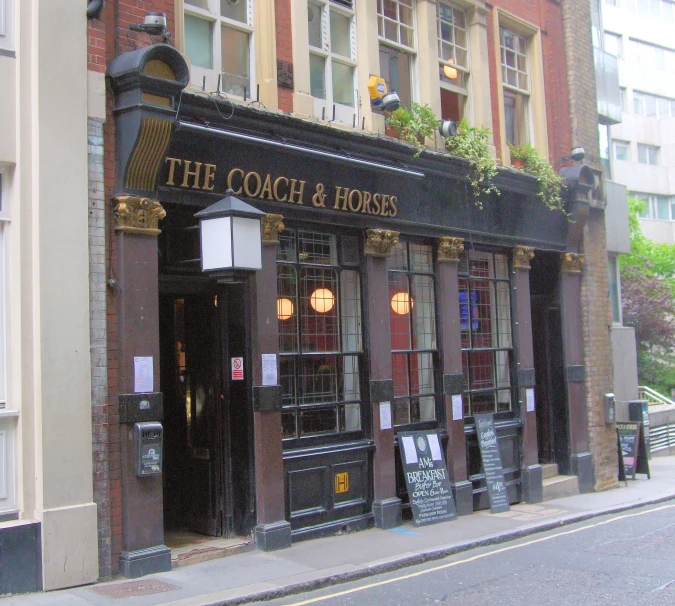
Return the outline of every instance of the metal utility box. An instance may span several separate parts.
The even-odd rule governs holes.
[[[616,422],[616,401],[615,394],[609,393],[604,395],[604,418],[606,424],[610,424]]]
[[[629,417],[630,421],[642,422],[642,429],[645,441],[645,445],[647,453],[647,458],[651,460],[650,436],[649,405],[648,400],[634,400],[629,402]]]
[[[163,463],[162,451],[163,443],[163,428],[160,422],[142,422],[134,424],[134,444],[136,477],[143,477],[161,474]]]

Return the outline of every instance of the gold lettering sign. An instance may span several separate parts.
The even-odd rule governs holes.
[[[249,198],[287,203],[301,206],[304,205],[343,212],[376,215],[384,217],[394,217],[398,214],[397,196],[340,186],[326,187],[322,182],[311,185],[306,181],[269,173],[262,175],[254,171],[247,171],[238,167],[230,169],[226,174],[225,183],[227,189],[232,189],[235,195],[244,195]],[[173,187],[206,191],[214,191],[217,169],[216,165],[178,158],[166,157],[165,162],[168,166],[168,173],[165,185]]]

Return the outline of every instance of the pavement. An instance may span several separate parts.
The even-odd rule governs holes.
[[[650,462],[651,480],[642,475],[612,490],[560,498],[534,505],[526,504],[513,505],[510,511],[498,514],[482,511],[448,522],[417,528],[410,522],[391,530],[371,529],[355,533],[294,543],[290,548],[274,552],[253,551],[182,567],[136,580],[123,579],[65,590],[1,598],[1,606],[117,606],[148,606],[159,604],[174,606],[222,606],[249,603],[312,590],[410,566],[483,546],[493,545],[600,516],[675,499],[675,456],[654,457]]]

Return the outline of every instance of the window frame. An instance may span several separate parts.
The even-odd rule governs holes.
[[[355,120],[354,116],[358,113],[357,100],[358,67],[357,63],[356,14],[355,8],[329,0],[307,0],[309,16],[309,4],[320,7],[321,15],[321,48],[314,46],[309,41],[308,50],[310,61],[310,93],[314,101],[314,116],[320,118],[353,126]],[[350,57],[346,57],[332,51],[331,26],[331,12],[347,17],[350,21],[350,39],[349,43]],[[335,91],[333,77],[333,62],[352,68],[352,89],[353,105],[346,105],[335,101]],[[324,61],[324,79],[325,99],[314,96],[311,86],[311,56],[321,57]]]
[[[468,329],[460,328],[462,335],[462,369],[464,380],[462,395],[464,420],[473,418],[475,414],[488,413],[503,417],[511,417],[517,413],[517,390],[515,324],[513,288],[512,256],[504,251],[484,249],[461,252],[458,270],[458,281],[460,296],[460,319],[461,317],[461,293],[466,291]],[[500,320],[498,315],[486,319],[474,318],[473,302],[471,281],[486,281],[494,286],[495,300],[490,302],[490,310],[500,307],[497,302],[498,292],[496,285],[500,283],[507,285],[509,318],[507,322],[509,346],[473,347],[474,322],[490,321],[499,324]],[[471,354],[491,353],[491,361],[493,386],[488,388],[472,388]],[[494,410],[475,413],[472,404],[473,395],[494,393]],[[487,258],[491,273],[488,277],[471,276],[471,259]],[[497,352],[503,352],[507,357],[508,387],[499,387],[499,364],[496,356]],[[496,258],[499,254],[505,263],[506,277],[496,278]],[[499,410],[499,392],[507,392],[509,396],[509,410]],[[494,339],[494,332],[491,326],[489,336]],[[468,346],[465,347],[465,333],[468,337]],[[467,288],[462,290],[462,281],[466,282]],[[498,338],[500,334],[497,326]]]
[[[255,45],[255,25],[253,0],[246,0],[246,23],[229,18],[221,15],[219,0],[206,0],[208,8],[204,9],[187,2],[183,2],[183,51],[190,62],[191,80],[193,85],[201,88],[206,76],[206,87],[207,91],[215,90],[220,76],[220,92],[237,99],[251,99],[257,84],[256,74]],[[222,60],[222,32],[223,26],[241,32],[248,34],[248,86],[243,95],[225,90]],[[186,15],[209,23],[212,28],[212,45],[211,50],[212,68],[207,68],[193,64],[187,53],[187,32],[185,26],[185,19]],[[235,74],[231,75],[237,78],[242,77]]]
[[[623,322],[622,313],[621,285],[620,268],[618,254],[608,254],[608,286],[611,312],[613,325],[617,326],[621,326]]]
[[[612,148],[613,152],[612,155],[615,161],[630,161],[630,143],[629,141],[614,139],[612,142]],[[617,154],[617,148],[621,146],[625,148],[626,156],[625,158],[619,158]]]
[[[0,0],[0,54],[4,55],[15,56],[14,37],[14,0]]]
[[[364,352],[363,270],[361,266],[362,252],[359,248],[359,263],[348,263],[341,259],[345,240],[354,237],[337,230],[328,230],[321,226],[311,226],[307,228],[292,226],[284,229],[277,246],[277,300],[291,296],[295,309],[294,314],[295,350],[288,350],[282,339],[293,333],[283,330],[286,319],[278,318],[279,328],[279,341],[280,383],[282,387],[282,426],[284,415],[294,414],[294,435],[284,435],[283,444],[285,449],[337,441],[362,438],[365,434],[367,401],[364,381],[368,378]],[[334,351],[306,351],[303,345],[303,322],[310,321],[301,317],[302,292],[299,284],[302,270],[334,270],[337,276],[335,297],[338,349]],[[345,399],[328,402],[301,403],[300,384],[302,377],[309,378],[312,385],[325,381],[326,375],[319,376],[322,369],[318,368],[312,377],[301,373],[302,368],[326,356],[340,358],[341,363],[334,366],[334,381],[344,380],[345,358],[355,358],[358,375],[356,383],[351,389],[358,388],[359,400]],[[344,348],[345,334],[343,330],[347,316],[343,312],[343,285],[340,274],[346,271],[353,272],[357,278],[358,301],[354,310],[357,315],[351,316],[356,324],[358,344],[355,349]],[[324,263],[309,263],[300,259],[299,239],[301,234],[333,238],[334,244],[334,262]],[[301,424],[301,412],[306,411],[315,411],[321,409],[335,409],[337,430],[303,434]],[[283,276],[280,272],[282,267],[291,268],[295,271],[296,280],[295,295],[286,293],[282,283]],[[357,404],[359,427],[351,429],[343,428],[346,423],[347,406]],[[295,259],[283,259],[283,242],[293,237],[294,249],[297,254]],[[292,403],[283,402],[290,395],[284,392],[284,377],[292,377]],[[285,376],[283,367],[286,361],[293,360],[293,373]]]
[[[531,55],[531,42],[532,36],[519,31],[508,23],[504,23],[500,21],[498,25],[498,31],[499,75],[501,79],[502,112],[504,129],[503,140],[507,149],[509,143],[516,144],[523,144],[528,143],[535,145],[532,124],[532,79],[533,73]],[[525,49],[524,53],[505,46],[505,33],[520,41]],[[527,88],[508,83],[507,73],[515,71],[519,85],[521,73],[527,78]],[[509,65],[506,59],[507,53],[513,53],[515,57],[515,69]],[[518,68],[518,57],[524,57],[526,70],[524,71]],[[508,118],[511,107],[514,119],[512,127]],[[510,140],[509,135],[513,134],[514,140]]]
[[[440,358],[438,326],[438,294],[433,244],[410,238],[401,238],[387,257],[387,276],[390,289],[388,294],[390,327],[399,316],[406,316],[408,320],[408,335],[410,339],[409,348],[394,348],[394,334],[392,330],[390,347],[392,362],[392,377],[394,381],[394,395],[392,401],[392,425],[396,431],[418,430],[436,428],[444,415],[441,407],[440,370]],[[416,275],[430,280],[432,292],[428,302],[433,306],[429,317],[433,323],[432,334],[433,347],[415,347],[414,339],[418,332],[414,326],[415,320],[413,312],[415,303],[413,292],[413,279]],[[412,369],[413,357],[421,354],[431,357],[431,381],[433,392],[428,391],[412,393]],[[405,276],[407,284],[408,310],[402,314],[395,311],[391,293],[392,281],[392,276]],[[405,356],[405,365],[407,372],[407,393],[403,395],[396,395],[396,383],[394,376],[396,366],[395,357]],[[428,248],[430,266],[429,271],[422,271],[413,267],[411,262],[412,256],[410,246],[423,246]],[[420,398],[433,398],[433,418],[413,420],[414,400],[418,400],[418,412],[420,411],[419,402]],[[408,423],[396,423],[396,410],[397,404],[408,401]],[[405,268],[393,267],[396,252],[404,246]],[[418,365],[417,372],[421,370]]]
[[[381,64],[382,47],[386,48],[388,53],[396,52],[407,56],[409,65],[409,99],[405,99],[405,92],[390,85],[390,80],[385,79],[388,90],[398,92],[401,99],[402,105],[409,108],[417,98],[417,65],[418,45],[416,0],[411,0],[409,5],[405,4],[405,0],[377,0],[376,15],[377,20],[378,44],[380,63],[380,75],[384,78],[384,68]],[[397,40],[393,40],[385,36],[385,22],[397,23]],[[394,3],[397,8],[397,20],[384,16],[384,2]],[[406,24],[400,21],[400,4],[410,7],[411,15],[411,24]],[[409,29],[412,36],[412,46],[400,42],[400,27]]]
[[[657,146],[641,143],[637,143],[637,157],[638,163],[651,166],[658,166],[659,164],[660,148]],[[641,152],[645,154],[644,158],[646,161],[641,160]],[[652,163],[652,159],[654,160]]]

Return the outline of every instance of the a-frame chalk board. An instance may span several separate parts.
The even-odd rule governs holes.
[[[474,416],[480,453],[487,486],[489,500],[492,513],[509,511],[510,507],[499,450],[497,436],[494,426],[493,414],[476,414]]]
[[[628,476],[635,481],[637,473],[646,474],[650,480],[650,473],[642,423],[638,422],[630,422],[626,423],[616,423],[617,434],[619,465],[619,481],[627,481]]]
[[[412,512],[415,525],[419,526],[456,519],[457,515],[446,465],[437,431],[398,432],[399,449]]]

